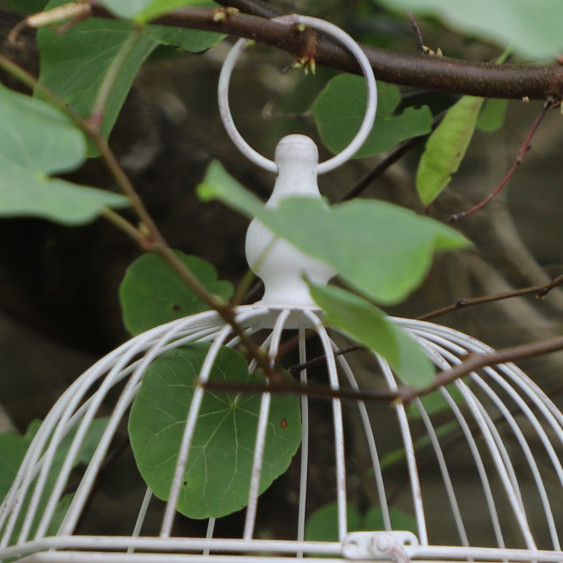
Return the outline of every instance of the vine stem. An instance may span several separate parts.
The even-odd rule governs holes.
[[[420,389],[412,387],[402,386],[395,390],[387,389],[357,389],[348,388],[334,389],[327,385],[312,383],[303,384],[296,380],[281,379],[268,384],[240,383],[215,380],[210,380],[203,385],[204,389],[222,391],[233,391],[246,393],[269,392],[279,394],[295,394],[321,398],[339,399],[356,401],[410,404],[413,400],[433,392],[463,377],[480,368],[531,358],[563,350],[563,335],[551,339],[539,341],[509,348],[502,349],[489,353],[471,353],[459,364],[449,369],[438,373],[431,385]]]
[[[425,314],[416,318],[419,320],[428,320],[444,314],[452,312],[471,306],[489,303],[507,299],[536,293],[537,298],[542,298],[546,296],[551,289],[563,284],[563,274],[556,277],[547,283],[539,284],[521,289],[503,292],[496,294],[470,298],[457,298],[454,303],[450,305]]]
[[[0,67],[31,89],[40,93],[42,97],[64,114],[94,142],[110,172],[123,192],[129,199],[143,226],[140,230],[118,214],[107,208],[103,210],[102,215],[138,243],[144,251],[151,251],[160,255],[176,272],[195,294],[220,316],[229,325],[269,380],[274,381],[280,378],[280,373],[273,366],[266,352],[261,349],[250,335],[236,321],[235,310],[221,298],[210,293],[194,274],[181,262],[169,246],[136,191],[130,180],[121,167],[115,155],[102,135],[98,125],[80,115],[62,101],[58,96],[29,73],[2,55],[0,55]],[[143,234],[145,229],[149,235]]]

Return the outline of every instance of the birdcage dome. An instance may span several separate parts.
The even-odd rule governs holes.
[[[290,558],[417,561],[563,561],[561,546],[563,503],[563,414],[537,385],[514,364],[484,367],[409,403],[390,400],[402,384],[386,360],[325,323],[325,318],[309,294],[304,277],[325,284],[335,272],[274,236],[256,219],[249,228],[247,251],[250,264],[266,283],[262,301],[234,308],[234,323],[227,323],[218,312],[210,311],[182,318],[139,334],[103,358],[78,378],[59,399],[36,432],[12,486],[0,508],[0,561],[143,563],[199,561],[284,561]],[[275,164],[246,148],[242,151],[255,162],[279,173],[269,206],[294,193],[320,199],[315,175],[343,162],[341,156],[318,166],[312,140],[293,135],[280,143]],[[392,321],[411,335],[438,370],[447,370],[471,353],[491,353],[490,347],[456,330],[427,322],[396,318]],[[276,382],[264,380],[256,360],[247,365],[239,352],[242,334],[252,337],[283,379]],[[347,151],[346,159],[361,145],[374,120],[375,82],[365,55],[352,45],[369,85],[367,121]],[[208,417],[230,415],[232,438],[212,451],[213,433],[202,430]],[[226,105],[228,78],[235,56],[219,84],[222,114],[236,143],[241,143]],[[295,17],[342,38],[341,33],[310,18]],[[240,356],[243,360],[243,377],[233,383],[224,373],[237,371]],[[273,470],[271,460],[283,452],[284,462]],[[144,431],[140,437],[130,428],[132,418]],[[162,447],[174,432],[173,451]],[[212,487],[214,502],[204,493]],[[159,411],[158,424],[154,427],[154,411]]]
[[[326,328],[319,310],[254,305],[237,308],[236,318],[274,356],[287,341],[297,339],[299,380],[306,385],[312,378],[329,387],[334,398],[317,399],[301,396],[301,444],[284,479],[285,493],[295,497],[278,509],[258,493],[268,424],[288,424],[268,417],[275,394],[259,392],[260,408],[253,430],[253,468],[247,504],[233,525],[233,517],[191,522],[177,513],[174,505],[184,481],[182,464],[190,463],[191,445],[205,393],[203,385],[195,387],[191,404],[186,406],[186,426],[169,501],[158,500],[147,488],[145,495],[133,494],[137,505],[126,513],[129,520],[112,523],[123,535],[106,532],[111,513],[96,521],[87,514],[98,502],[98,487],[108,460],[120,446],[120,436],[142,379],[159,357],[195,343],[210,343],[198,380],[204,383],[222,346],[235,347],[239,340],[215,312],[206,312],[169,323],[137,336],[100,360],[69,387],[41,425],[1,510],[1,560],[23,557],[30,561],[170,561],[194,559],[237,560],[241,557],[266,559],[303,556],[360,559],[561,561],[561,515],[563,508],[563,416],[545,394],[516,366],[509,364],[481,369],[437,392],[447,407],[433,412],[432,404],[416,399],[411,407],[337,397],[339,390],[350,393],[366,387],[395,390],[400,384],[385,359],[363,349],[353,363],[349,355],[340,353],[347,345],[344,336]],[[413,336],[440,370],[456,364],[468,353],[492,351],[488,346],[459,332],[429,322],[394,319]],[[337,535],[331,542],[306,538],[306,519],[319,502],[332,503]],[[381,528],[361,531],[348,528],[353,499],[377,512]],[[76,468],[84,441],[103,411],[110,414],[87,465]],[[413,517],[414,529],[398,528],[393,516],[398,510]],[[58,508],[69,493],[73,493],[62,522],[57,521]],[[137,470],[130,457],[125,473],[132,477]],[[70,435],[71,441],[62,460],[58,452]],[[322,479],[323,495],[313,479]],[[243,395],[232,390],[229,401]],[[283,535],[273,535],[282,522]]]

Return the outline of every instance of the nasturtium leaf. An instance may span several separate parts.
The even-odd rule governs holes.
[[[0,217],[29,216],[39,217],[70,225],[82,224],[94,219],[107,207],[123,207],[130,204],[125,197],[102,190],[78,185],[56,178],[50,178],[51,174],[69,171],[81,165],[85,158],[85,140],[83,134],[61,113],[42,101],[14,92],[0,85],[0,180]]]
[[[331,80],[315,101],[313,110],[315,120],[323,143],[334,153],[340,152],[350,143],[361,125],[365,112],[367,96],[367,89],[363,78],[351,75],[339,75]],[[401,99],[399,89],[394,85],[378,82],[378,108],[374,126],[368,138],[360,150],[356,153],[355,158],[361,158],[386,151],[405,139],[422,135],[430,132],[432,124],[432,114],[427,106],[418,109],[411,107],[406,108],[400,115],[393,115]]]
[[[40,425],[40,421],[31,421],[25,435],[6,433],[0,434],[0,494],[0,504],[8,492],[27,451]],[[46,480],[44,492],[39,502],[36,512],[37,517],[30,528],[32,536],[39,523],[39,519],[43,514],[53,488],[59,475],[74,438],[76,429],[73,429],[60,443],[54,458],[53,463]],[[109,418],[100,418],[94,420],[85,435],[79,450],[73,462],[72,468],[89,462],[96,448],[107,425]],[[73,495],[64,495],[57,505],[46,534],[55,534],[63,520]],[[12,534],[12,543],[17,538],[20,532],[25,514],[33,493],[33,485],[30,491],[23,501],[23,506]]]
[[[407,530],[417,534],[418,532],[416,520],[412,515],[404,511],[393,506],[389,506],[388,508],[391,525],[393,530]],[[379,506],[370,508],[364,517],[362,529],[371,531],[384,530],[385,528],[382,510]]]
[[[191,518],[221,517],[247,506],[261,395],[236,392],[207,392],[202,403],[190,449],[177,507],[178,511]],[[168,498],[186,421],[200,370],[211,345],[207,343],[195,343],[168,352],[154,362],[144,376],[138,394],[133,403],[129,420],[129,434],[134,455],[142,477],[156,496],[164,500]],[[300,444],[301,429],[299,397],[272,396],[259,491],[264,492],[278,476],[285,472]],[[214,363],[209,379],[242,384],[263,381],[258,374],[249,375],[246,360],[236,350],[222,347]]]
[[[154,254],[145,254],[136,259],[129,267],[120,287],[119,293],[125,326],[133,335],[181,317],[207,310],[209,306],[192,291],[173,268],[160,256]],[[227,299],[233,295],[233,287],[230,282],[217,280],[217,272],[213,265],[201,258],[176,251],[176,257],[193,273],[209,292]]]
[[[508,43],[515,52],[526,57],[539,58],[551,58],[563,49],[563,39],[561,32],[563,25],[563,15],[560,0],[537,0],[533,2],[526,0],[447,0],[377,0],[379,4],[398,11],[404,15],[407,9],[412,11],[416,15],[430,15],[438,18],[462,34],[471,35],[475,34],[504,48]]]
[[[336,502],[331,502],[315,510],[308,518],[306,522],[305,537],[307,541],[339,541],[338,522],[338,506]],[[349,532],[356,531],[380,531],[385,530],[384,521],[381,508],[377,506],[371,508],[363,515],[354,504],[347,504],[347,527]],[[393,530],[407,530],[417,533],[416,521],[413,516],[393,506],[389,506],[388,509],[390,522]]]
[[[305,531],[305,541],[339,541],[338,518],[338,506],[336,502],[332,502],[322,506],[314,511],[306,520]],[[358,531],[362,529],[362,516],[357,507],[353,504],[347,504],[346,508],[347,524],[348,531]]]
[[[382,311],[364,299],[343,289],[332,286],[323,287],[311,285],[310,290],[312,297],[326,314],[326,323],[346,333],[384,358],[405,384],[420,388],[427,386],[433,381],[435,372],[433,364],[413,338],[409,335]]]
[[[477,121],[476,128],[485,132],[490,132],[498,130],[503,124],[505,120],[508,104],[508,100],[504,99],[487,99],[484,104]]]
[[[450,227],[426,217],[416,215],[411,211],[385,202],[373,200],[351,201],[328,207],[323,201],[310,198],[290,198],[283,200],[278,208],[265,208],[257,198],[227,174],[219,163],[214,162],[210,167],[202,183],[198,187],[199,197],[206,200],[217,199],[250,218],[256,216],[277,235],[285,239],[305,253],[330,265],[348,285],[380,303],[391,304],[399,302],[420,284],[429,268],[434,251],[459,249],[468,245],[468,240]]]
[[[29,446],[29,442],[24,439],[24,437],[14,433],[0,433],[0,452],[3,452],[0,456],[0,504],[8,492],[16,475],[22,461]]]
[[[484,99],[470,96],[464,96],[457,101],[447,112],[442,121],[429,137],[416,174],[416,185],[421,201],[428,206],[443,190],[449,183],[453,174],[457,171],[471,141]]]

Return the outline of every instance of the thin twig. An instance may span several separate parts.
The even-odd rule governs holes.
[[[536,297],[541,298],[545,297],[551,289],[563,284],[563,275],[559,275],[547,283],[540,284],[516,290],[502,292],[493,295],[489,295],[471,298],[457,298],[454,303],[448,306],[441,308],[418,317],[418,320],[428,320],[444,314],[452,312],[471,306],[489,303],[516,297],[532,294],[536,293]]]
[[[426,50],[425,50],[423,37],[420,28],[416,19],[413,13],[409,11],[408,16],[412,28],[415,35],[417,46],[417,50],[422,54],[427,54]]]
[[[408,404],[418,397],[423,396],[449,384],[462,377],[480,368],[531,358],[563,350],[563,336],[553,338],[495,351],[490,353],[471,353],[458,365],[437,374],[432,384],[426,388],[418,389],[403,387],[398,390],[399,397],[402,402]]]
[[[265,393],[303,395],[312,397],[348,400],[356,401],[410,404],[413,400],[433,392],[463,377],[480,368],[497,365],[543,355],[563,350],[563,336],[499,350],[489,353],[471,353],[459,364],[437,374],[432,384],[422,389],[402,386],[395,390],[385,389],[361,389],[357,390],[349,388],[334,389],[329,386],[316,383],[303,384],[295,380],[287,379],[278,379],[270,383],[246,383],[211,380],[199,384],[205,389],[215,391],[229,391],[243,393]]]
[[[550,96],[544,103],[540,112],[535,119],[518,152],[509,170],[501,181],[488,196],[470,209],[456,214],[450,215],[447,219],[451,222],[455,222],[476,212],[482,209],[503,189],[514,174],[528,151],[531,147],[530,143],[539,125],[545,116],[548,110],[560,104],[560,99]]]

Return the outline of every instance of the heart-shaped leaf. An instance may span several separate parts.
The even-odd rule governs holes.
[[[158,325],[206,310],[210,307],[198,297],[163,258],[155,254],[146,254],[139,257],[128,269],[120,287],[120,299],[125,326],[133,334],[138,334]],[[210,263],[199,257],[186,255],[176,250],[175,255],[199,280],[211,293],[228,299],[233,293],[233,287],[230,282],[217,280],[217,270]]]
[[[314,108],[314,117],[323,143],[334,153],[340,152],[350,143],[361,125],[366,108],[367,94],[365,79],[351,75],[339,75],[331,80],[315,101]],[[432,114],[427,106],[417,109],[409,106],[400,115],[392,115],[400,102],[401,96],[398,87],[378,81],[378,108],[374,126],[368,138],[360,150],[356,153],[355,158],[365,157],[386,151],[405,139],[430,133],[432,122]]]

